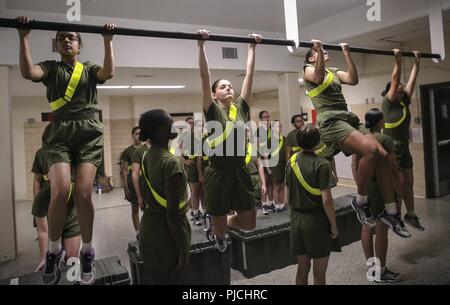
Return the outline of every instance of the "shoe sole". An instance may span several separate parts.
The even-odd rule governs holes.
[[[96,271],[95,266],[92,266],[92,277],[89,281],[85,281],[80,278],[79,285],[91,285],[95,284],[96,278]]]
[[[406,220],[403,221],[407,224],[417,232],[424,232],[425,230],[425,228],[419,228],[414,225],[410,223]]]

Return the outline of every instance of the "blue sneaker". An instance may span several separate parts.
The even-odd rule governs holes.
[[[368,204],[367,204],[363,206],[357,206],[356,202],[356,198],[352,198],[351,205],[354,210],[355,210],[356,214],[357,217],[361,224],[364,224],[370,227],[370,228],[374,228],[376,225],[376,221],[372,215],[371,214]]]
[[[215,241],[217,249],[222,253],[226,251],[228,247],[228,243],[225,237],[222,237],[214,236]]]
[[[402,221],[401,218],[400,214],[393,215],[389,215],[385,210],[379,217],[380,221],[382,222],[390,228],[394,233],[403,238],[409,238],[411,237],[411,233],[407,230]]]
[[[276,211],[277,213],[281,213],[287,211],[288,210],[284,204],[282,208],[277,208]]]
[[[81,273],[80,281],[80,285],[91,285],[95,283],[96,277],[94,264],[95,252],[92,248],[89,252],[85,253],[81,253],[80,263]]]
[[[49,285],[55,285],[59,282],[61,274],[61,268],[64,263],[65,251],[61,249],[58,253],[51,253],[47,250],[46,256],[45,267],[44,272],[41,277],[44,284]]]

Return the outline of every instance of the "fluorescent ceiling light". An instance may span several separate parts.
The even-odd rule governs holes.
[[[130,88],[129,84],[128,86],[101,86],[101,85],[99,86],[98,84],[97,89],[126,89]]]
[[[181,89],[187,87],[184,85],[170,85],[162,86],[155,85],[151,86],[131,86],[132,89]]]

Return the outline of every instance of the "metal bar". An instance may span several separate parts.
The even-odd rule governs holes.
[[[27,24],[23,24],[14,19],[10,19],[0,18],[0,27],[13,28],[25,28],[41,30],[56,31],[68,31],[99,34],[108,34],[134,36],[147,37],[169,38],[180,39],[199,40],[203,37],[197,33],[175,32],[135,29],[119,27],[110,31],[101,26],[86,25],[71,23],[45,22],[39,21],[31,21]],[[245,36],[215,35],[210,35],[208,40],[213,41],[218,41],[244,43],[253,43],[255,39]],[[295,42],[291,40],[275,39],[271,39],[263,38],[261,44],[271,45],[294,46],[295,48]]]
[[[0,18],[0,27],[11,28],[25,28],[41,30],[56,31],[70,31],[86,33],[124,35],[130,36],[151,37],[166,38],[196,40],[202,39],[201,35],[195,33],[179,32],[161,31],[137,29],[125,28],[119,27],[110,31],[101,26],[86,25],[71,23],[48,22],[38,21],[31,21],[27,24],[23,24],[14,19]],[[210,41],[234,42],[239,43],[253,43],[254,39],[244,36],[218,35],[214,34],[209,37]],[[356,53],[394,56],[393,51],[350,46],[350,51]],[[293,40],[275,39],[263,38],[261,44],[289,46],[295,47],[295,43]],[[332,50],[341,51],[340,45],[327,44],[323,44],[324,50]],[[440,59],[440,54],[422,53],[422,58],[433,58]],[[300,41],[298,47],[311,48],[313,44],[307,41]],[[414,53],[410,52],[402,52],[402,56],[407,57],[414,57]]]
[[[350,46],[350,51],[354,53],[372,54],[377,55],[381,55],[394,56],[394,52],[391,50],[385,50],[369,48],[356,47]],[[323,44],[323,48],[326,50],[330,50],[341,51],[342,49],[340,45],[328,44]],[[440,59],[440,55],[438,54],[426,53],[422,53],[421,56],[423,58],[433,58]],[[300,47],[309,48],[313,46],[313,42],[300,41]],[[414,52],[402,52],[402,57],[415,57]]]

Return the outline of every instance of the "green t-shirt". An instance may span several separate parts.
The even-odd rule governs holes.
[[[105,83],[97,78],[96,74],[101,67],[90,62],[83,62],[84,67],[82,75],[73,96],[71,101],[62,107],[53,112],[57,115],[61,115],[74,114],[86,111],[94,112],[96,110],[97,98],[97,89],[95,85]],[[43,77],[40,81],[46,86],[46,93],[49,103],[65,96],[66,89],[72,74],[73,67],[63,62],[51,60],[38,63],[44,73]]]
[[[375,137],[382,145],[385,150],[389,153],[393,153],[395,150],[395,145],[393,139],[389,136],[385,134],[383,134],[379,132],[372,132],[372,133]]]
[[[333,82],[321,93],[315,97],[311,98],[314,107],[317,112],[318,116],[318,122],[320,119],[321,113],[331,110],[340,110],[347,111],[347,104],[344,96],[342,92],[342,87],[341,82],[337,76],[338,68],[329,67],[328,69],[332,71],[334,74]],[[307,91],[310,91],[319,86],[310,82],[305,79],[305,83]],[[311,63],[304,66],[303,72],[306,67],[315,67]],[[325,76],[325,80],[328,74],[326,71]]]
[[[390,102],[386,94],[383,100],[382,106],[382,110],[384,117],[386,123],[393,123],[397,122],[401,120],[404,114],[404,109],[406,116],[402,123],[398,126],[394,128],[384,128],[383,133],[390,136],[395,140],[399,141],[408,142],[409,140],[409,131],[411,119],[411,112],[409,106],[411,103],[410,99],[406,97],[401,100],[398,99],[394,102]],[[404,103],[405,107],[402,106],[400,102]]]
[[[134,151],[143,145],[136,146],[132,145],[131,145],[125,149],[122,153],[120,159],[122,162],[126,162],[128,163],[128,167],[130,167],[132,164],[133,163],[132,158]]]
[[[143,154],[144,156],[145,151],[149,150],[148,149],[147,146],[143,145],[142,145],[133,151],[131,158],[131,164],[137,163],[137,164],[141,165]]]
[[[279,163],[285,163],[286,161],[286,141],[287,141],[286,137],[282,136],[283,140],[283,144],[282,144],[280,149],[277,154],[279,159],[278,160]],[[273,158],[273,153],[277,148],[281,143],[281,141],[279,137],[275,137],[274,135],[274,142],[278,144],[273,148],[269,149],[272,153],[270,155],[270,159]]]
[[[246,131],[245,124],[248,120],[249,114],[249,107],[246,101],[240,96],[234,103],[237,109],[237,114],[235,122],[235,128],[231,133],[227,140],[217,145],[214,150],[217,152],[222,152],[221,156],[214,155],[210,157],[211,165],[223,169],[230,169],[244,167],[245,163],[246,135]],[[222,132],[225,132],[226,122],[229,121],[228,114],[228,109],[222,108],[217,102],[213,101],[209,108],[205,113],[205,117],[208,125],[208,121],[218,121],[222,126]],[[231,152],[227,152],[226,146],[231,144],[233,143],[234,148]],[[215,135],[211,134],[209,140],[216,137]]]
[[[150,147],[144,158],[144,164],[146,176],[150,182],[154,190],[158,195],[167,200],[166,187],[166,180],[175,175],[181,175],[182,179],[179,191],[179,198],[183,201],[188,199],[188,187],[185,173],[180,158],[173,155],[166,149]],[[149,194],[149,198],[145,198],[145,202],[149,203],[149,207],[152,211],[165,213],[167,209],[158,203],[149,190],[143,193],[143,195]],[[181,215],[186,213],[188,208],[187,205],[185,207],[179,210]],[[148,188],[147,182],[146,184]]]
[[[328,148],[323,141],[320,141],[319,144],[314,147],[314,150],[318,156],[328,160],[330,162],[334,155],[332,151]],[[293,153],[300,152],[302,148],[298,145],[297,140],[297,133],[298,131],[299,130],[295,129],[289,133],[286,140],[286,146],[290,147],[293,149]],[[294,152],[294,148],[296,149]]]
[[[42,148],[41,148],[36,151],[31,171],[32,173],[37,174],[48,177],[49,168],[48,165],[48,155],[47,151]],[[43,176],[43,180],[41,182],[41,187],[44,187],[45,185],[49,185],[49,182]]]
[[[251,157],[250,161],[247,165],[247,168],[251,176],[252,175],[259,176],[258,165],[257,161],[258,157],[256,156],[252,156],[254,157]]]
[[[306,182],[312,187],[320,189],[321,191],[333,188],[336,184],[330,164],[328,161],[309,152],[300,152],[297,156],[297,163]],[[322,197],[313,195],[303,188],[295,174],[289,162],[286,168],[285,183],[289,189],[289,203],[294,209],[302,211],[309,211],[323,209]]]

